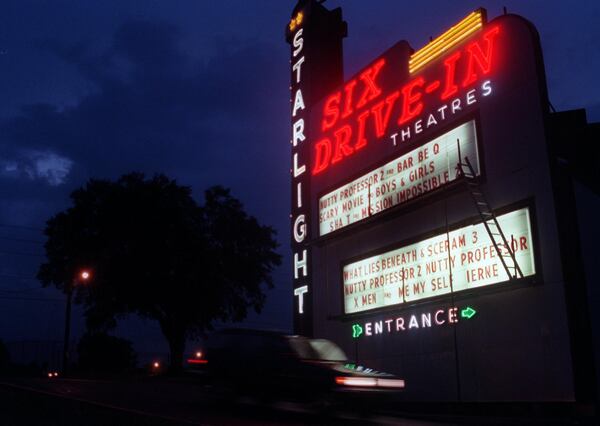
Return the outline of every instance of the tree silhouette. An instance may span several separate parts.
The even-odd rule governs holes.
[[[87,326],[90,330],[103,331],[114,327],[118,318],[131,312],[157,321],[170,347],[172,370],[181,368],[186,340],[210,328],[213,320],[238,321],[246,317],[249,307],[260,313],[265,300],[263,284],[272,289],[272,270],[282,261],[276,251],[275,231],[270,227],[260,225],[255,218],[246,214],[241,203],[225,188],[218,186],[206,190],[204,205],[198,205],[191,196],[191,190],[160,174],[148,180],[143,174],[133,173],[121,177],[116,182],[92,179],[85,186],[71,193],[73,206],[49,219],[45,231],[48,238],[46,245],[47,262],[41,265],[38,276],[44,286],[53,285],[64,291],[75,285],[75,302],[84,302]],[[82,267],[92,270],[92,279],[79,285],[75,278]]]
[[[87,332],[82,336],[77,345],[78,359],[78,367],[80,371],[95,373],[121,373],[127,371],[132,371],[136,366],[137,360],[137,356],[130,341],[101,332]]]

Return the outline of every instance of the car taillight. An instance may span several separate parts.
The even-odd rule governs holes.
[[[204,359],[189,359],[186,361],[190,364],[207,364],[208,362],[208,360]]]
[[[371,387],[394,388],[404,388],[405,384],[404,380],[400,379],[389,379],[366,377],[339,376],[335,378],[336,384],[344,386],[353,387]]]

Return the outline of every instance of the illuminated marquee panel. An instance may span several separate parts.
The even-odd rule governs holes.
[[[508,280],[509,278],[483,224],[481,223],[460,228],[416,243],[345,265],[343,269],[343,285],[345,313],[353,313],[436,297],[442,295],[500,283]],[[531,232],[530,217],[528,208],[523,208],[497,217],[499,224],[514,250],[516,259],[524,277],[535,275],[534,253]],[[453,278],[451,283],[450,272]]]
[[[460,144],[461,156],[469,158],[478,176],[480,170],[475,124],[472,120],[449,131],[425,144],[323,196],[319,200],[319,227],[321,236],[325,235],[434,190],[456,179],[457,175],[458,151],[457,140]]]

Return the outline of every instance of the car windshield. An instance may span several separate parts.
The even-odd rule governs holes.
[[[301,337],[294,337],[289,340],[290,345],[301,359],[331,361],[346,361],[347,358],[343,351],[334,343],[325,339],[309,339]]]
[[[319,359],[330,361],[347,361],[347,357],[341,348],[331,341],[326,339],[310,339],[310,345],[319,356]]]

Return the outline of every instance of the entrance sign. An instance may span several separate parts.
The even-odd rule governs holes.
[[[416,314],[415,313],[403,315],[377,320],[371,320],[360,323],[354,323],[352,326],[352,338],[356,339],[362,336],[367,337],[382,334],[391,334],[448,325],[454,325],[458,323],[460,319],[467,320],[472,318],[478,312],[470,306],[461,308],[454,306],[453,307],[432,309]]]
[[[483,224],[479,223],[454,230],[390,251],[373,256],[343,266],[343,286],[345,313],[353,313],[427,299],[455,292],[464,291],[496,284],[510,280]],[[524,277],[535,275],[535,266],[529,210],[527,207],[497,217],[499,223],[511,246]],[[503,254],[507,252],[506,248],[501,247]]]
[[[469,158],[477,175],[480,171],[475,122],[471,120],[453,129],[396,159],[326,194],[319,199],[319,229],[322,236],[432,191],[458,178],[456,166],[459,161],[458,154],[458,141],[460,145],[461,156]]]

